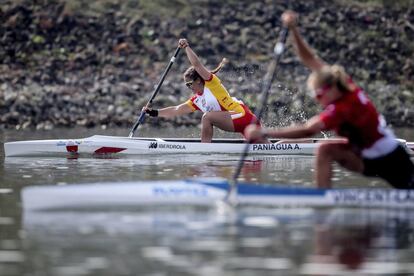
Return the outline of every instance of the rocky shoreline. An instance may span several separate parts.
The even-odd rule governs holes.
[[[186,37],[206,63],[213,69],[223,56],[230,61],[219,75],[232,95],[242,99],[254,109],[258,102],[261,84],[271,57],[271,52],[280,27],[280,15],[286,8],[283,1],[230,1],[224,4],[220,1],[158,1],[166,5],[159,9],[146,6],[145,1],[103,1],[101,9],[84,8],[86,1],[40,1],[36,4],[28,0],[17,1],[4,1],[0,9],[0,128],[27,128],[44,129],[79,126],[94,127],[131,126],[151,94],[177,44],[178,37]],[[301,30],[310,43],[327,62],[343,64],[357,83],[363,87],[389,122],[395,126],[413,127],[414,121],[414,5],[385,7],[381,5],[364,5],[339,1],[314,1],[300,0],[291,2],[291,8],[301,13]],[[277,84],[273,86],[265,121],[267,125],[280,126],[305,120],[317,112],[317,107],[307,95],[304,85],[308,71],[298,62],[290,46],[282,62]],[[189,66],[185,56],[181,55],[165,81],[161,91],[153,103],[156,108],[185,101],[190,95],[182,81],[182,72]],[[200,114],[193,114],[168,121],[150,118],[147,123],[161,126],[182,125],[195,125],[199,123]]]

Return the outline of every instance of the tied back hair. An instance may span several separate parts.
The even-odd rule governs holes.
[[[228,61],[226,58],[223,58],[219,64],[216,68],[210,71],[213,74],[215,74],[221,70]]]
[[[340,92],[345,93],[351,92],[352,88],[349,82],[349,77],[342,66],[336,64],[334,65],[325,65],[319,70],[312,72],[308,79],[307,84],[309,89],[314,90],[319,87],[326,86],[336,86]]]
[[[193,66],[190,66],[184,73],[184,78],[187,79],[194,81],[197,79],[199,79],[203,80]],[[215,74],[221,70],[228,61],[226,58],[223,58],[219,64],[216,68],[210,71],[213,74]]]

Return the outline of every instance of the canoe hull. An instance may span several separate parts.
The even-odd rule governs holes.
[[[216,139],[211,143],[201,143],[199,139],[191,138],[135,138],[115,136],[109,136],[96,135],[86,138],[72,139],[36,140],[26,141],[8,142],[4,144],[5,157],[51,156],[74,156],[78,157],[96,155],[100,156],[105,155],[134,155],[157,154],[241,154],[244,150],[246,145],[243,139]],[[281,142],[277,140],[273,140],[271,144],[249,144],[249,154],[258,155],[306,155],[311,156],[315,154],[316,150],[321,143],[326,143],[338,141],[340,139],[333,138],[325,139],[314,139],[294,140]],[[414,143],[401,140],[401,144],[403,144],[411,155],[414,155]]]
[[[223,139],[213,143],[201,143],[193,139],[173,139],[149,138],[135,138],[111,136],[104,136],[96,135],[91,137],[80,139],[33,140],[29,141],[8,142],[4,144],[5,152],[5,157],[22,156],[33,156],[68,155],[103,155],[107,154],[126,155],[155,154],[165,154],[172,153],[176,154],[195,153],[204,153],[208,154],[212,153],[239,154],[243,152],[245,145],[242,140]],[[305,143],[256,144],[250,144],[249,154],[292,155],[313,155],[319,144],[312,142]]]
[[[120,183],[83,184],[60,186],[40,186],[24,188],[22,194],[24,210],[80,209],[120,207],[132,207],[153,205],[157,206],[166,205],[181,205],[214,206],[223,201],[227,194],[229,183],[225,180],[189,179],[191,180],[161,181],[149,181]],[[325,189],[263,185],[240,183],[237,190],[237,203],[243,205],[250,205],[290,207],[377,207],[414,208],[414,190],[403,190],[371,188],[365,189]]]

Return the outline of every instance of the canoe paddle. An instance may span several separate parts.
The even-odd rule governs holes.
[[[171,58],[164,72],[155,89],[152,94],[151,98],[149,100],[146,104],[145,107],[149,107],[154,99],[158,93],[162,85],[165,78],[170,70],[170,69],[175,61],[181,48],[177,47],[174,54]],[[133,137],[136,130],[140,124],[144,122],[145,116],[145,111],[141,111],[140,115],[137,120],[134,124],[128,136],[129,138]]]
[[[263,87],[261,95],[261,100],[259,106],[255,115],[259,122],[262,116],[267,102],[271,87],[273,82],[276,78],[281,57],[284,50],[288,34],[288,29],[285,27],[283,27],[280,33],[278,41],[274,48],[274,57],[265,78]],[[245,158],[247,157],[251,141],[246,141],[245,147],[239,160],[238,165],[230,183],[228,191],[226,196],[224,200],[232,205],[237,204],[237,180],[241,172],[244,162]],[[250,124],[254,124],[258,121],[253,120]]]

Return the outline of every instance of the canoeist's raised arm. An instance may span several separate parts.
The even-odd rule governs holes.
[[[200,61],[198,57],[189,45],[188,41],[185,39],[180,39],[179,42],[179,46],[184,49],[185,49],[187,56],[191,64],[197,72],[203,79],[204,80],[209,80],[211,79],[211,75],[212,73],[204,67],[204,66]]]
[[[298,16],[295,12],[291,11],[285,11],[282,16],[282,21],[285,27],[289,28],[295,49],[297,54],[301,60],[303,64],[313,71],[319,70],[321,68],[325,65],[325,62],[317,56],[313,49],[305,42],[298,29],[297,24],[298,20]]]

